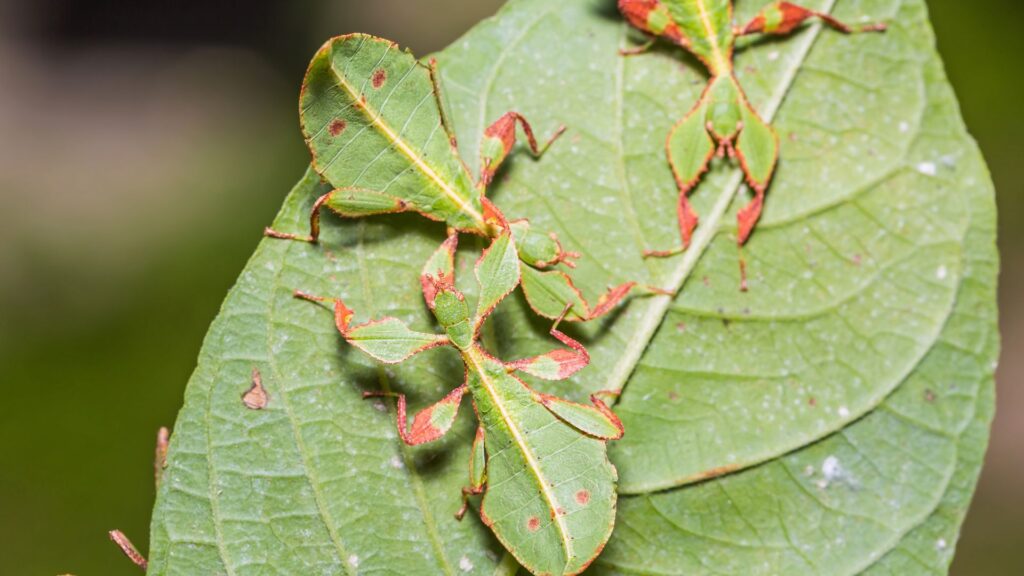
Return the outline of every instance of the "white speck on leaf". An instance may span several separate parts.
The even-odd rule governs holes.
[[[830,455],[822,462],[822,472],[827,480],[832,480],[838,477],[841,473],[841,467],[837,457]]]
[[[391,457],[389,463],[391,467],[396,469],[400,469],[404,468],[404,464],[402,460],[399,456],[396,455]]]
[[[906,133],[910,130],[910,126],[908,122],[904,121],[903,121],[899,123],[899,131],[902,133]]]
[[[840,406],[838,409],[838,415],[842,418],[846,418],[850,416],[850,412],[848,408],[845,406]]]
[[[933,162],[920,162],[916,167],[917,171],[924,175],[931,176],[935,176],[937,173],[937,165]]]
[[[353,567],[357,567],[359,566],[359,562],[360,560],[358,556],[354,554],[353,554],[349,556],[347,560],[349,564]]]
[[[471,571],[474,567],[473,563],[469,560],[467,556],[462,556],[459,562],[459,567],[462,571],[467,572]]]
[[[947,541],[943,538],[939,538],[936,543],[936,549],[941,550],[942,550],[946,549],[947,545]]]
[[[948,268],[944,265],[940,265],[936,272],[936,277],[940,280],[945,280],[948,275]]]

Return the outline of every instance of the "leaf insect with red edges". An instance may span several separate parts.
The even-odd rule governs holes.
[[[711,75],[706,88],[690,112],[672,128],[666,143],[667,154],[678,188],[677,218],[682,245],[668,250],[647,250],[645,256],[667,257],[680,253],[688,247],[699,218],[686,197],[708,169],[711,158],[727,156],[737,160],[754,195],[753,199],[737,213],[737,241],[740,246],[747,241],[761,214],[766,190],[772,178],[779,154],[778,137],[773,128],[761,118],[748,101],[733,70],[733,54],[737,38],[753,34],[786,35],[808,19],[817,18],[834,29],[847,34],[886,30],[886,24],[847,25],[828,14],[783,1],[771,2],[744,26],[734,26],[732,0],[618,0],[618,7],[630,24],[651,36],[652,40],[637,48],[620,51],[625,55],[639,54],[647,50],[657,38],[663,38],[691,52],[707,67]]]
[[[322,207],[347,218],[414,211],[432,220],[443,221],[452,230],[495,239],[508,228],[514,236],[522,266],[523,291],[534,312],[549,318],[557,318],[568,305],[565,321],[587,321],[608,313],[637,286],[635,282],[625,282],[606,291],[595,304],[590,304],[565,271],[554,268],[561,263],[571,269],[580,254],[565,250],[554,233],[545,234],[531,228],[527,219],[508,221],[485,194],[495,174],[515,146],[517,126],[521,126],[533,155],[539,157],[564,130],[561,126],[547,142],[539,146],[529,122],[517,112],[507,112],[484,131],[480,149],[480,172],[475,182],[461,157],[445,111],[434,60],[427,67],[392,42],[361,33],[332,38],[316,53],[306,73],[300,98],[301,124],[316,173],[336,188],[317,199],[312,208],[309,235],[287,233],[268,228],[265,233],[272,237],[317,242],[320,234],[320,214]]]
[[[459,237],[454,232],[428,261],[421,275],[422,293],[443,334],[415,332],[396,317],[354,324],[355,313],[341,300],[295,292],[298,298],[332,304],[337,329],[349,344],[384,364],[395,364],[432,348],[447,346],[457,350],[465,366],[464,382],[434,404],[418,412],[408,424],[405,395],[386,392],[367,392],[364,397],[397,396],[397,426],[402,442],[412,446],[440,439],[453,425],[463,396],[469,393],[479,424],[471,450],[469,486],[463,489],[463,507],[455,516],[462,519],[470,497],[483,494],[479,509],[481,519],[522,565],[536,574],[579,574],[597,557],[610,536],[614,522],[617,473],[607,458],[606,441],[620,438],[625,430],[616,415],[595,395],[588,406],[534,390],[516,375],[517,371],[548,380],[563,380],[588,365],[590,356],[580,343],[558,330],[559,318],[549,333],[566,346],[541,355],[505,363],[482,347],[479,332],[491,312],[520,283],[520,267],[514,239],[507,226],[483,253],[474,270],[481,294],[473,309],[455,285],[454,255]]]

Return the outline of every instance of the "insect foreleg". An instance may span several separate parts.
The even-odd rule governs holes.
[[[326,207],[339,216],[347,218],[358,218],[366,216],[404,212],[408,209],[408,205],[404,200],[382,192],[353,187],[337,188],[319,197],[314,203],[310,213],[310,234],[306,236],[276,231],[269,227],[263,232],[266,236],[283,239],[298,240],[317,244],[320,232],[320,214],[321,208]]]
[[[785,35],[790,33],[798,26],[808,19],[817,17],[831,27],[843,33],[849,34],[854,33],[884,31],[887,26],[883,23],[877,23],[858,25],[849,25],[837,19],[826,13],[813,10],[788,2],[781,1],[771,3],[760,11],[750,22],[736,30],[737,35],[745,35],[759,33],[778,35]]]
[[[448,115],[441,86],[438,65],[436,58],[430,58],[428,67],[430,79],[432,84],[436,103],[440,117],[442,126],[448,137],[452,148],[457,149],[457,141],[455,132]]]
[[[516,141],[516,123],[520,123],[526,136],[529,148],[535,157],[540,157],[550,146],[567,128],[562,124],[543,145],[539,146],[529,122],[518,112],[511,111],[506,113],[485,130],[484,137],[481,147],[481,172],[479,180],[481,185],[486,186],[490,183],[498,169],[508,155]]]
[[[486,464],[487,458],[485,446],[485,432],[482,426],[478,426],[471,450],[469,470],[470,480],[470,485],[462,488],[462,506],[455,514],[455,518],[461,521],[467,511],[470,497],[481,494],[485,491],[486,479]]]

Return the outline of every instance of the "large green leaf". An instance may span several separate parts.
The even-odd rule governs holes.
[[[570,330],[590,348],[594,364],[564,383],[535,383],[541,390],[580,400],[597,389],[624,389],[618,408],[627,435],[612,448],[624,491],[616,531],[593,573],[924,573],[945,571],[980,466],[992,407],[992,371],[996,353],[994,207],[988,174],[964,128],[937,56],[922,0],[810,0],[804,3],[848,18],[888,19],[887,34],[846,37],[811,26],[788,39],[753,42],[738,54],[737,68],[750,100],[776,126],[782,139],[781,159],[761,223],[744,251],[751,279],[749,292],[739,292],[734,210],[749,197],[737,169],[719,161],[691,197],[702,219],[689,252],[665,261],[643,261],[639,252],[675,244],[674,185],[662,150],[667,129],[692,106],[706,78],[697,63],[672,48],[624,60],[616,51],[635,40],[608,0],[515,0],[438,57],[463,156],[473,165],[483,129],[508,108],[524,113],[543,134],[563,122],[570,130],[539,162],[517,154],[492,185],[492,196],[510,218],[527,217],[585,255],[573,277],[588,295],[628,279],[682,289],[678,297],[637,298],[612,317]],[[436,350],[386,370],[341,343],[327,309],[290,298],[293,289],[343,298],[367,317],[393,316],[433,332],[415,277],[444,235],[443,226],[410,214],[351,221],[325,218],[321,246],[276,240],[261,243],[209,332],[177,424],[153,519],[150,574],[346,573],[351,574],[489,574],[509,568],[500,546],[473,514],[455,522],[474,425],[468,411],[442,442],[410,450],[398,442],[391,405],[361,400],[362,390],[386,388],[406,392],[416,410],[462,382],[460,364],[449,351]],[[520,297],[499,308],[486,333],[507,360],[550,349],[549,324],[530,315]],[[309,207],[323,189],[309,173],[288,198],[274,226],[301,231]],[[263,410],[249,410],[241,401],[254,367],[260,370],[270,399]],[[749,17],[762,2],[740,0],[737,18]],[[462,251],[459,264],[467,273],[475,254]]]

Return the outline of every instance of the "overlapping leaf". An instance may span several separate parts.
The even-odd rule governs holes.
[[[736,66],[751,101],[777,124],[783,153],[761,225],[746,249],[751,291],[739,293],[733,210],[747,199],[737,171],[718,163],[692,198],[702,218],[690,253],[662,262],[640,260],[641,249],[674,244],[674,186],[662,151],[667,128],[691,106],[707,78],[677,49],[624,60],[615,51],[633,38],[609,0],[515,0],[441,55],[443,77],[464,157],[473,159],[484,126],[513,107],[541,128],[565,123],[570,130],[539,163],[518,155],[496,179],[492,194],[499,206],[558,232],[567,248],[585,253],[574,276],[588,293],[628,279],[683,289],[679,297],[636,298],[619,314],[572,330],[590,349],[594,363],[567,383],[536,385],[581,400],[591,391],[626,386],[618,409],[628,429],[614,454],[626,492],[664,491],[620,499],[619,525],[596,573],[925,573],[945,570],[977,472],[992,409],[991,375],[996,351],[994,209],[988,175],[962,124],[936,55],[922,0],[820,0],[804,2],[855,21],[864,16],[891,22],[887,34],[850,38],[811,27],[786,40],[755,41],[740,54]],[[471,418],[460,418],[453,435],[433,446],[408,450],[397,443],[391,407],[360,400],[363,389],[395,388],[410,394],[413,408],[439,398],[462,379],[458,364],[445,350],[432,351],[407,365],[383,369],[341,345],[328,310],[290,298],[291,289],[342,297],[370,316],[392,315],[432,332],[415,277],[444,234],[443,226],[406,214],[351,223],[326,217],[321,247],[272,240],[261,244],[209,333],[174,433],[169,467],[154,511],[151,573],[493,574],[503,552],[476,518],[454,522],[472,437]],[[550,349],[546,322],[534,319],[521,304],[501,307],[487,330],[508,358]],[[319,185],[308,175],[287,201],[276,225],[299,229]],[[255,366],[270,397],[265,410],[248,410],[240,400]],[[738,17],[749,16],[761,2],[738,1]],[[734,469],[738,473],[687,485]]]

